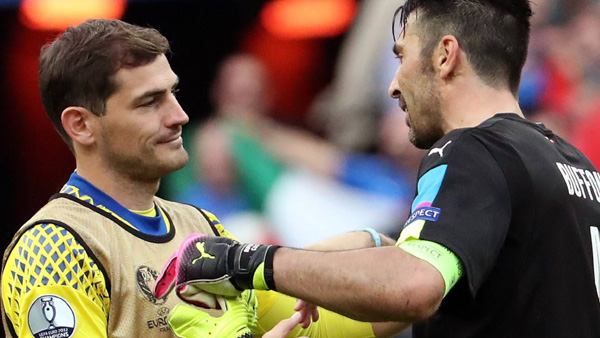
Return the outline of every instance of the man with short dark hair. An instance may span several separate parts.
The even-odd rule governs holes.
[[[181,128],[189,119],[175,97],[178,79],[166,59],[170,44],[158,31],[133,25],[117,20],[92,20],[68,29],[51,43],[43,47],[40,57],[39,78],[42,99],[48,116],[75,156],[77,168],[63,188],[18,231],[5,253],[2,268],[2,317],[7,337],[111,337],[115,336],[172,337],[166,317],[180,302],[176,297],[154,297],[150,291],[162,263],[185,236],[193,232],[228,235],[209,212],[155,197],[161,177],[183,167],[189,158],[182,145]],[[222,310],[210,310],[210,315],[223,314]],[[243,320],[244,332],[249,332],[247,320]]]
[[[201,243],[216,260],[200,260],[193,264],[182,256],[176,280],[161,278],[162,283],[174,283],[179,287],[190,285],[216,293],[232,293],[246,289],[271,289],[300,298],[359,320],[414,323],[414,337],[600,337],[600,331],[600,223],[600,173],[581,152],[543,126],[526,120],[518,104],[517,92],[529,38],[530,3],[525,0],[409,0],[397,12],[402,30],[395,42],[394,51],[401,63],[388,90],[406,112],[412,144],[428,150],[421,163],[412,211],[395,246],[333,252],[322,252],[246,244],[205,236],[197,236],[191,243]]]

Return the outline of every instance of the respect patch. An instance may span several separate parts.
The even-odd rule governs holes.
[[[439,208],[429,206],[425,206],[419,208],[413,212],[404,225],[405,227],[409,224],[416,220],[437,221],[441,213],[441,209]]]

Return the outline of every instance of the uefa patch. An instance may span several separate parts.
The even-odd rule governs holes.
[[[74,311],[67,301],[60,297],[55,295],[45,295],[37,298],[32,304],[29,309],[28,316],[28,320],[29,328],[33,336],[37,338],[68,338],[72,336],[75,330],[76,322]]]
[[[441,208],[426,206],[416,209],[412,214],[405,223],[405,228],[409,224],[416,220],[437,221],[441,212]]]
[[[140,265],[136,270],[136,278],[139,290],[144,296],[148,301],[156,305],[160,305],[165,303],[167,299],[167,294],[160,298],[156,298],[152,293],[152,289],[155,283],[156,279],[160,273],[151,267],[144,265]]]

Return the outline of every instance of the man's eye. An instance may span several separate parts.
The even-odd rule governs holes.
[[[181,90],[177,88],[173,88],[175,89],[172,89],[171,94],[176,97],[178,92]]]
[[[398,59],[401,63],[403,59],[403,55],[399,54],[396,55],[396,59]]]
[[[152,101],[145,102],[140,105],[142,107],[149,107],[155,105],[157,102],[157,100],[150,100]]]

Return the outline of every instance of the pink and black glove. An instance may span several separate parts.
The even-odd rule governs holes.
[[[207,236],[203,234],[192,234],[187,237],[176,252],[171,256],[157,280],[153,291],[155,296],[160,298],[175,288],[178,296],[186,302],[205,307],[212,307],[207,301],[205,292],[218,295],[237,297],[245,289],[276,290],[273,278],[273,258],[275,251],[280,247],[271,245],[243,244],[226,237]]]

